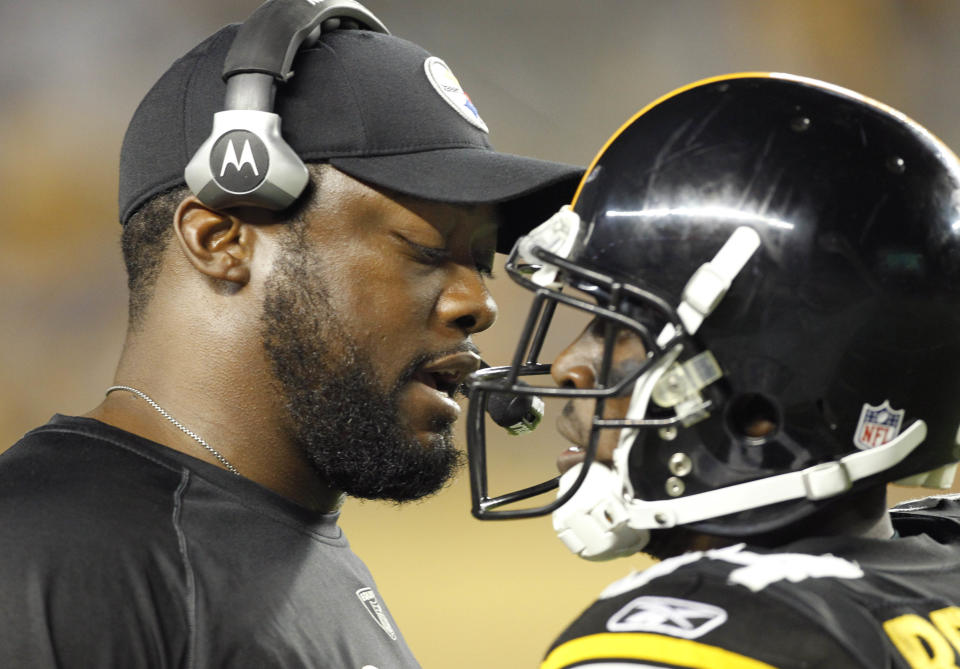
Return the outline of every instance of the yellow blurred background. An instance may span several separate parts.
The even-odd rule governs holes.
[[[445,0],[368,0],[367,4],[396,34],[421,44],[450,63],[486,121],[499,150],[586,165],[609,134],[645,102],[695,79],[733,71],[776,70],[820,78],[880,99],[920,121],[952,147],[960,147],[960,80],[954,66],[960,55],[960,4],[954,0],[490,0],[469,3]],[[118,152],[125,126],[141,96],[174,59],[224,23],[241,20],[259,4],[258,0],[88,0],[81,3],[1,1],[0,8],[0,315],[0,450],[56,412],[81,413],[98,403],[111,379],[125,329],[125,286],[119,252],[116,195]],[[468,484],[464,478],[437,496],[405,507],[348,501],[342,521],[355,549],[367,562],[413,650],[427,669],[535,666],[551,639],[610,581],[646,564],[642,559],[590,565],[570,556],[553,536],[548,519],[484,524],[470,517]],[[499,324],[479,339],[488,361],[507,361],[525,311],[525,296],[501,274],[491,285],[502,311]],[[523,480],[532,458],[519,458],[509,474]]]

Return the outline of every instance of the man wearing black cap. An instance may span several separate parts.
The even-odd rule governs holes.
[[[119,200],[130,295],[128,335],[114,382],[102,403],[83,417],[57,416],[0,455],[0,666],[245,666],[393,668],[417,666],[364,565],[350,550],[336,522],[343,495],[405,502],[438,490],[461,460],[451,441],[451,426],[459,412],[453,396],[480,359],[470,336],[492,325],[497,309],[483,282],[495,250],[508,248],[524,224],[536,223],[568,197],[579,174],[575,168],[493,152],[481,117],[445,63],[404,40],[367,30],[333,30],[296,56],[294,77],[280,86],[276,101],[284,139],[308,165],[308,190],[285,210],[212,206],[186,189],[183,169],[210,132],[211,119],[224,103],[224,57],[238,30],[234,25],[218,32],[175,63],[147,94],[130,123],[122,150]],[[257,150],[238,140],[210,162],[215,176],[263,170]]]

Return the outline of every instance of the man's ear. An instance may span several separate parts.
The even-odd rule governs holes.
[[[196,269],[212,278],[224,280],[244,286],[250,280],[250,268],[256,236],[255,227],[236,216],[209,208],[193,196],[188,196],[180,204],[174,215],[173,224],[183,252]]]

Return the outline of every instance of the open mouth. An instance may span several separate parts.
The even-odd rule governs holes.
[[[415,375],[416,380],[431,388],[443,393],[452,399],[459,395],[465,395],[463,383],[467,376],[477,370],[480,365],[480,359],[477,354],[470,352],[460,352],[435,359],[423,365]]]
[[[556,467],[559,473],[563,474],[577,464],[581,463],[584,459],[586,455],[584,449],[578,446],[572,445],[556,457]]]
[[[458,352],[452,354],[440,355],[421,364],[409,378],[410,384],[405,411],[415,429],[431,431],[439,424],[447,428],[460,416],[462,409],[456,398],[462,393],[463,383],[468,376],[479,368],[480,362],[479,354],[469,352]]]
[[[459,395],[464,395],[464,387],[462,383],[462,376],[454,372],[447,371],[445,372],[421,372],[416,375],[416,379],[425,385],[446,394],[451,399],[455,398]]]
[[[557,469],[561,474],[583,461],[586,455],[584,446],[589,440],[589,434],[585,434],[581,425],[575,422],[573,416],[572,405],[568,404],[563,413],[556,423],[556,427],[561,436],[570,442],[564,451],[557,456],[556,463]]]

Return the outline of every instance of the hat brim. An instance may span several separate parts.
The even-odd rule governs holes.
[[[330,157],[330,164],[351,176],[365,182],[404,194],[432,201],[454,204],[500,204],[501,223],[497,251],[508,253],[516,239],[543,221],[571,199],[583,173],[580,167],[476,148],[447,148],[406,154],[354,157]]]

